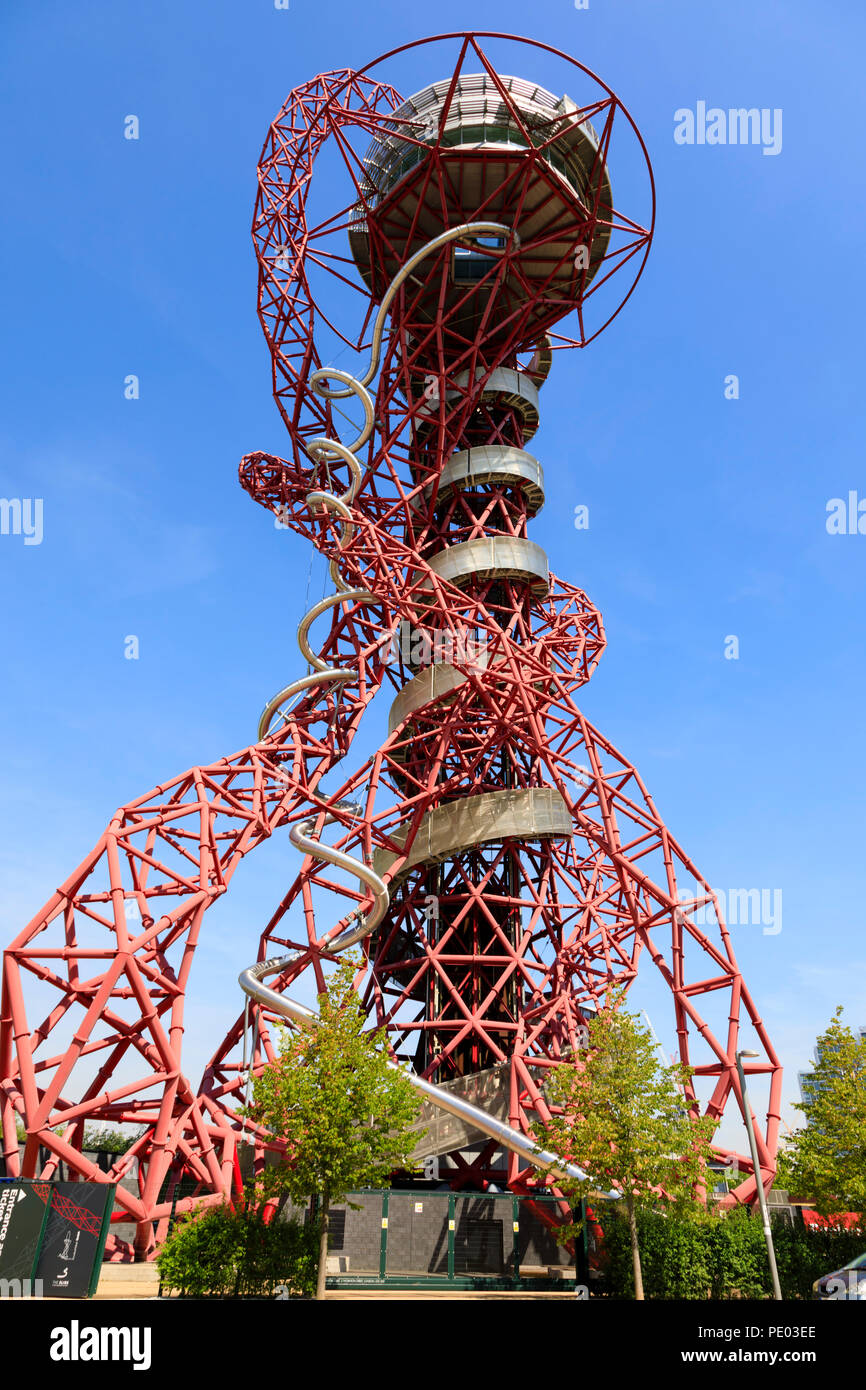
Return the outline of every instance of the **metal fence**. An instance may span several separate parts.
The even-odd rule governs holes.
[[[569,1215],[555,1198],[437,1191],[388,1189],[353,1193],[346,1204],[332,1208],[328,1263],[329,1285],[336,1287],[379,1286],[427,1287],[432,1286],[528,1288],[555,1285],[563,1288],[586,1281],[586,1243],[582,1236],[569,1249],[558,1243],[552,1227]]]

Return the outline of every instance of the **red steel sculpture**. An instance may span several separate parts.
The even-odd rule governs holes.
[[[61,1159],[84,1178],[110,1181],[137,1170],[137,1192],[118,1188],[115,1219],[136,1223],[139,1254],[163,1237],[180,1173],[197,1185],[176,1207],[222,1200],[239,1183],[238,1142],[253,1137],[259,1159],[268,1140],[237,1117],[250,1072],[274,1056],[273,1013],[259,1004],[239,1014],[195,1087],[182,1068],[185,995],[206,911],[229,890],[237,864],[262,841],[304,827],[369,868],[366,882],[309,852],[260,937],[258,961],[294,953],[274,986],[282,994],[309,971],[321,991],[334,940],[369,906],[372,879],[388,886],[388,911],[366,940],[357,984],[370,1018],[386,1029],[394,1057],[431,1082],[498,1097],[502,1115],[519,1132],[546,1113],[545,1076],[585,1044],[585,1023],[613,986],[630,986],[642,965],[669,990],[679,1058],[693,1067],[694,1110],[721,1118],[729,1100],[742,1105],[734,1054],[746,1041],[760,1053],[746,1070],[767,1086],[767,1124],[757,1127],[762,1183],[774,1173],[782,1071],[740,972],[712,890],[665,827],[636,769],[582,714],[575,699],[605,647],[601,616],[583,591],[554,575],[527,529],[544,502],[543,467],[526,447],[539,426],[539,394],[554,360],[594,339],[628,299],[645,263],[652,234],[652,177],[644,145],[629,115],[608,87],[564,53],[503,34],[445,35],[397,50],[360,72],[333,71],[294,90],[271,127],[261,157],[253,233],[259,269],[259,315],[272,354],[274,394],[291,440],[288,459],[253,452],[239,466],[243,489],[329,558],[337,591],[306,615],[298,636],[310,672],[270,700],[252,746],[164,783],[117,811],[94,848],[4,953],[0,1067],[6,1172],[49,1179]],[[477,1190],[494,1181],[523,1194],[552,1179],[484,1137],[441,1156],[441,1171],[453,1185]],[[142,1124],[143,1136],[104,1174],[80,1152],[87,1121]],[[345,765],[364,711],[380,689],[391,690],[389,733],[374,756],[348,774]],[[449,75],[407,100],[377,75],[385,62],[435,56]],[[576,101],[499,70],[486,54],[508,43],[518,66],[564,65]],[[610,152],[618,139],[633,183],[642,170],[647,226],[613,206]],[[322,362],[318,336],[370,359],[354,373]],[[720,1146],[740,1172],[732,1200],[750,1201],[757,1190],[749,1157]],[[331,628],[317,650],[310,645],[311,622],[328,614]],[[28,1133],[20,1161],[15,1121]],[[312,174],[324,157],[318,195]]]

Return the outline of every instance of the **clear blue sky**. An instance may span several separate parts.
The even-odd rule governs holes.
[[[865,15],[852,1],[737,0],[711,7],[688,0],[594,0],[580,12],[568,0],[407,6],[260,0],[9,1],[2,19],[4,356],[0,495],[44,499],[43,543],[0,535],[3,589],[2,778],[2,937],[16,932],[86,852],[118,805],[179,772],[250,743],[264,699],[300,669],[293,634],[303,608],[309,552],[239,491],[237,460],[255,447],[283,452],[286,438],[270,395],[268,354],[255,315],[256,272],[249,236],[257,157],[268,125],[290,89],[322,70],[362,64],[393,45],[438,29],[510,28],[570,51],[617,90],[644,132],[656,173],[660,216],[648,271],[627,309],[600,341],[559,365],[545,388],[541,430],[532,445],[546,467],[549,503],[532,530],[560,575],[585,587],[603,611],[610,645],[582,702],[590,717],[636,763],[673,831],[713,885],[783,891],[782,931],[736,928],[737,954],[788,1070],[786,1097],[837,1002],[851,1024],[866,1023],[863,838],[865,536],[828,536],[826,502],[866,488],[863,444],[862,85]],[[189,1006],[189,1069],[194,1073],[237,1008],[236,976],[296,864],[286,844],[245,869],[204,943]],[[673,113],[702,99],[711,106],[783,109],[783,150],[771,158],[756,147],[677,146]],[[123,140],[123,117],[140,116],[141,140]],[[140,376],[141,399],[124,400],[126,374]],[[590,506],[590,530],[571,525],[577,503]],[[739,375],[740,400],[724,400],[724,377]],[[140,660],[124,660],[126,635],[139,636]],[[728,634],[740,638],[740,660],[723,659]]]

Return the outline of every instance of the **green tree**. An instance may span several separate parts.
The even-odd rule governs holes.
[[[254,1078],[250,1117],[286,1144],[286,1158],[263,1174],[262,1192],[285,1192],[299,1205],[316,1193],[320,1202],[320,1240],[316,1298],[324,1299],[330,1207],[356,1188],[384,1186],[395,1169],[411,1167],[410,1154],[421,1136],[409,1129],[418,1119],[419,1099],[406,1074],[390,1064],[381,1032],[365,1030],[365,1015],[352,981],[360,965],[356,958],[343,960],[319,1000],[321,1021],[314,1029],[284,1033],[278,1059]]]
[[[535,1125],[536,1136],[545,1147],[587,1172],[587,1181],[557,1182],[572,1198],[585,1198],[603,1188],[621,1191],[628,1227],[636,1299],[644,1299],[637,1216],[638,1208],[664,1203],[669,1209],[701,1211],[699,1201],[716,1120],[697,1115],[697,1104],[690,1088],[691,1070],[683,1065],[663,1067],[651,1034],[638,1017],[625,1011],[619,991],[589,1024],[589,1049],[579,1063],[555,1069],[545,1091],[548,1104],[556,1110],[549,1122]]]
[[[793,1106],[805,1116],[805,1124],[788,1139],[780,1155],[778,1181],[794,1193],[813,1202],[823,1216],[845,1211],[866,1215],[866,1040],[860,1042],[842,1021],[843,1008],[839,1007],[825,1032],[817,1040],[817,1060],[804,1085],[802,1102]]]

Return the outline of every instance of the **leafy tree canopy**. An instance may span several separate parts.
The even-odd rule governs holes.
[[[624,1010],[622,992],[617,992],[589,1025],[589,1049],[582,1061],[554,1069],[545,1094],[552,1111],[549,1121],[536,1125],[536,1135],[543,1145],[588,1174],[584,1181],[557,1182],[571,1197],[586,1197],[610,1187],[622,1193],[631,1245],[635,1299],[644,1299],[637,1214],[640,1207],[665,1199],[669,1206],[699,1212],[698,1195],[706,1178],[706,1166],[711,1154],[710,1141],[717,1122],[710,1117],[700,1117],[687,1066],[663,1067],[651,1032],[637,1016]]]
[[[366,1017],[352,981],[360,965],[356,958],[343,960],[319,1000],[321,1021],[315,1029],[284,1033],[278,1059],[254,1079],[250,1117],[286,1143],[286,1160],[265,1173],[264,1183],[272,1189],[285,1191],[300,1204],[313,1194],[322,1194],[330,1203],[342,1201],[352,1189],[385,1185],[394,1170],[411,1166],[410,1155],[420,1136],[409,1128],[418,1119],[419,1099],[406,1075],[390,1064],[381,1033],[365,1029]]]
[[[797,1196],[813,1202],[822,1216],[844,1211],[866,1214],[866,1041],[860,1041],[842,1021],[843,1008],[839,1007],[825,1032],[817,1039],[817,1060],[804,1085],[802,1102],[793,1106],[805,1116],[805,1124],[788,1139],[781,1152],[777,1181]]]
[[[691,1084],[691,1070],[683,1065],[663,1066],[652,1034],[637,1015],[624,1010],[620,992],[589,1024],[589,1049],[580,1063],[555,1069],[546,1090],[547,1102],[558,1110],[548,1123],[537,1126],[538,1138],[560,1156],[580,1166],[588,1175],[587,1182],[572,1184],[575,1193],[582,1196],[613,1187],[635,1202],[657,1201],[662,1193],[670,1200],[691,1205],[706,1176],[706,1164],[711,1156],[710,1142],[717,1123],[710,1117],[700,1117]]]

